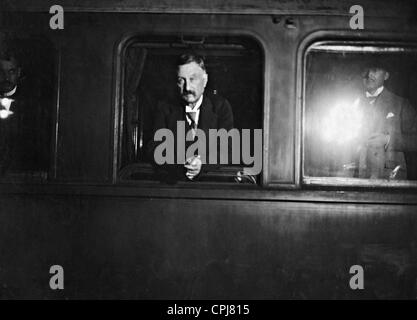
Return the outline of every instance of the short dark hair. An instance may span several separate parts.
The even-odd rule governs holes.
[[[5,47],[7,48],[1,48],[0,51],[0,60],[10,61],[14,61],[14,62],[18,67],[20,64],[20,62],[18,56],[17,50],[16,50],[13,48],[9,48]]]
[[[391,65],[387,59],[384,57],[379,56],[375,57],[372,57],[372,60],[368,60],[364,65],[364,71],[367,70],[383,70],[386,72],[390,72],[391,66]]]
[[[176,65],[177,65],[177,67],[193,62],[194,62],[200,66],[205,72],[206,70],[203,57],[195,53],[191,52],[187,52],[182,54],[178,57]]]
[[[366,71],[373,70],[381,70],[387,72],[388,72],[388,68],[383,65],[377,64],[379,65],[371,65],[366,67],[365,69]]]

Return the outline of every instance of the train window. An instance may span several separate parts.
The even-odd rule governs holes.
[[[417,48],[390,44],[326,43],[322,42],[313,45],[306,51],[304,88],[303,177],[305,183],[319,184],[378,185],[412,185],[411,180],[417,180],[417,93],[415,89],[417,82]]]
[[[186,115],[187,100],[198,97],[198,87],[194,87],[190,78],[190,87],[179,83],[179,57],[186,55],[193,66],[193,58],[202,58],[208,79],[205,87],[200,87],[203,91],[198,128],[222,129],[237,129],[242,138],[242,129],[262,129],[263,77],[263,66],[262,53],[257,42],[248,37],[212,36],[207,37],[169,36],[152,38],[135,38],[126,44],[120,56],[121,68],[120,94],[118,173],[119,180],[163,180],[168,177],[172,178],[171,172],[177,172],[175,179],[189,181],[183,163],[177,162],[172,166],[155,166],[153,149],[149,147],[154,141],[155,128],[163,126],[167,127],[182,119],[185,125],[190,124]],[[257,183],[259,175],[248,170],[248,163],[241,160],[225,165],[206,166],[194,181],[213,181]],[[251,154],[254,154],[256,136],[251,134],[249,141]],[[190,94],[188,99],[181,90]],[[239,143],[242,148],[243,138]]]
[[[49,173],[52,154],[52,119],[55,97],[55,57],[54,50],[49,41],[42,37],[25,35],[17,35],[0,31],[0,181],[5,182],[25,180],[36,181],[47,179]]]

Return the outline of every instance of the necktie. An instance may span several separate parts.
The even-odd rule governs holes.
[[[195,119],[196,121],[196,112],[188,112],[186,113],[188,118],[191,122],[191,127],[193,138],[193,140],[196,134],[197,126]]]
[[[371,94],[368,92],[365,93],[366,98],[369,104],[373,105],[379,96],[381,92],[382,91],[378,91],[373,94]]]
[[[366,98],[369,104],[373,105],[375,102],[376,101],[377,97],[368,97]]]

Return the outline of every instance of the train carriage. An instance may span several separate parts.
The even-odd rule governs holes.
[[[9,142],[5,132],[0,143],[9,146],[2,154],[17,150],[26,157],[21,166],[10,159],[10,169],[4,168],[0,181],[0,298],[5,299],[301,299],[412,299],[417,297],[417,150],[412,147],[417,118],[404,116],[399,120],[411,141],[400,166],[386,167],[389,177],[360,176],[363,162],[351,161],[362,129],[369,125],[355,101],[361,88],[364,68],[372,64],[383,65],[389,74],[384,87],[405,103],[412,116],[417,108],[417,37],[417,8],[413,1],[299,1],[142,1],[136,0],[74,1],[20,0],[0,3],[0,50],[16,52],[25,101],[32,113],[8,106],[0,116],[0,131],[22,112],[32,131]],[[227,98],[233,110],[235,126],[243,137],[243,129],[260,132],[262,144],[254,137],[247,141],[253,160],[261,164],[260,172],[248,174],[251,164],[243,161],[209,171],[197,181],[160,182],[144,149],[152,137],[152,114],[159,99],[175,94],[175,56],[188,49],[204,55],[209,78],[206,91]],[[52,265],[60,265],[65,271],[65,290],[51,290],[49,283]],[[352,286],[352,266],[359,266],[363,270],[364,288]],[[392,110],[383,121],[393,121],[402,114]],[[350,10],[358,4],[362,10]]]

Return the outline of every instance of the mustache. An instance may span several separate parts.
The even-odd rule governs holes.
[[[0,86],[10,86],[14,84],[9,81],[1,81],[0,84]]]
[[[191,90],[190,91],[186,90],[184,91],[183,91],[182,95],[186,95],[190,94],[195,95],[195,92]]]

